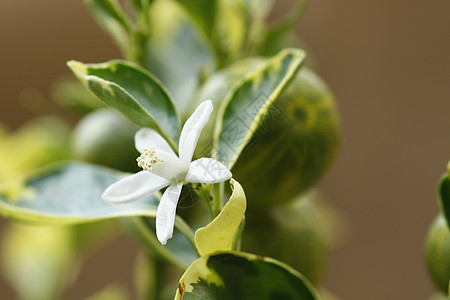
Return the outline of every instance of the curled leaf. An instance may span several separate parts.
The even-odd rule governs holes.
[[[200,255],[202,256],[219,251],[228,251],[233,250],[234,243],[239,232],[239,228],[244,216],[246,208],[246,197],[241,185],[232,178],[230,182],[233,189],[233,192],[229,200],[217,217],[212,222],[196,231],[195,236],[195,242]]]

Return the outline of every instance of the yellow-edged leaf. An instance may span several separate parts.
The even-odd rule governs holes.
[[[203,256],[219,251],[228,251],[232,250],[235,239],[246,210],[246,197],[241,185],[235,180],[231,179],[230,181],[233,192],[229,200],[217,217],[210,223],[208,225],[197,230],[195,234],[195,242],[200,255]]]

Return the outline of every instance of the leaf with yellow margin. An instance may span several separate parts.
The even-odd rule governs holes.
[[[320,300],[319,296],[313,285],[301,274],[292,268],[275,259],[242,252],[229,251],[227,252],[219,252],[201,257],[194,261],[181,278],[174,299],[179,300],[229,299],[247,299],[270,300],[274,299],[293,300]]]
[[[197,230],[195,234],[195,244],[201,256],[204,256],[219,251],[228,251],[233,250],[233,245],[239,230],[240,225],[244,216],[246,209],[246,197],[241,185],[231,178],[230,183],[233,190],[231,197],[217,217],[210,223],[208,225]]]

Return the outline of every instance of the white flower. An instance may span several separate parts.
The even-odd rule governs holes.
[[[230,179],[232,174],[223,164],[211,158],[201,158],[192,162],[193,154],[201,132],[208,120],[213,109],[212,101],[208,100],[201,103],[185,124],[181,132],[179,143],[179,158],[164,139],[153,129],[143,128],[138,131],[135,136],[135,145],[141,156],[137,159],[138,165],[144,169],[111,185],[103,192],[102,197],[105,201],[112,203],[125,203],[138,200],[163,188],[167,187],[161,198],[157,211],[156,222],[156,232],[158,240],[164,245],[172,237],[177,205],[182,187],[185,182],[198,183],[217,183]]]

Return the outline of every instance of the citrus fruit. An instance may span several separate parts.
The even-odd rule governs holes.
[[[432,224],[427,235],[426,241],[425,254],[427,268],[430,276],[435,285],[439,288],[439,290],[447,294],[448,290],[450,275],[450,232],[446,222],[443,216],[439,215]]]
[[[314,185],[333,161],[339,144],[339,123],[333,96],[321,78],[312,71],[304,67],[299,70],[296,76],[270,108],[265,120],[261,122],[251,141],[243,150],[232,171],[234,176],[243,186],[246,192],[249,203],[249,209],[283,203]]]
[[[336,213],[330,206],[317,197],[317,194],[309,192],[285,206],[278,207],[256,214],[246,214],[246,226],[242,238],[242,250],[248,252],[275,258],[287,264],[296,269],[304,275],[314,284],[319,283],[322,277],[334,239],[339,235],[339,225]]]
[[[125,171],[135,171],[139,169],[136,164],[136,160],[138,153],[134,146],[134,134],[139,128],[117,112],[107,108],[103,108],[95,111],[87,115],[77,124],[72,134],[72,151],[74,158],[93,163],[101,164],[110,167]]]

